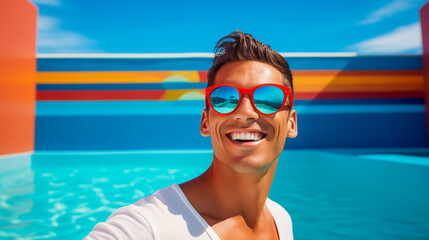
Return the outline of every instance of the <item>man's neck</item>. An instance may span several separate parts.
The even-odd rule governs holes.
[[[256,228],[264,208],[266,199],[271,185],[278,160],[275,160],[267,169],[252,173],[245,174],[237,172],[215,159],[207,171],[197,178],[181,185],[181,187],[196,210],[203,216],[220,221],[235,217],[243,218],[249,228]]]

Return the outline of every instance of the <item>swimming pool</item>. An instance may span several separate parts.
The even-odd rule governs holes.
[[[429,149],[361,149],[359,150],[285,150],[280,158],[276,174],[269,197],[286,208],[293,219],[294,239],[429,239]],[[100,221],[105,221],[112,211],[122,206],[130,204],[141,198],[149,195],[158,189],[174,183],[180,183],[198,175],[209,166],[212,154],[210,150],[169,150],[162,151],[80,152],[39,152],[0,158],[0,238],[5,239],[81,239]]]

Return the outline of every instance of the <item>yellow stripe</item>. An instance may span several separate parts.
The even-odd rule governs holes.
[[[174,82],[200,82],[200,78],[197,71],[151,71],[146,72],[140,71],[142,72],[37,72],[37,83],[53,84],[94,83],[161,83],[165,81]]]
[[[198,95],[194,95],[194,97],[192,98],[204,99],[204,91],[202,90],[168,90],[165,92],[165,96],[164,99],[167,100],[178,100],[185,99],[187,98],[182,96],[186,96],[186,94],[194,93],[195,94],[197,93]]]

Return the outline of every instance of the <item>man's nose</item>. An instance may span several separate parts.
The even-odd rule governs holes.
[[[253,120],[257,120],[259,117],[258,113],[255,108],[254,110],[249,94],[245,94],[242,99],[239,105],[235,111],[234,110],[233,116],[234,120],[241,121]]]

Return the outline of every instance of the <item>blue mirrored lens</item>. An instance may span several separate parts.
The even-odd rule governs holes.
[[[254,92],[253,100],[255,105],[261,113],[271,114],[277,111],[283,107],[284,96],[284,92],[279,88],[275,86],[272,86],[268,85],[266,86],[262,86],[256,89]]]
[[[233,111],[236,107],[239,101],[239,94],[238,90],[233,87],[227,86],[224,86],[217,88],[212,91],[210,96],[210,100],[213,107],[217,112],[222,113],[229,113]]]

